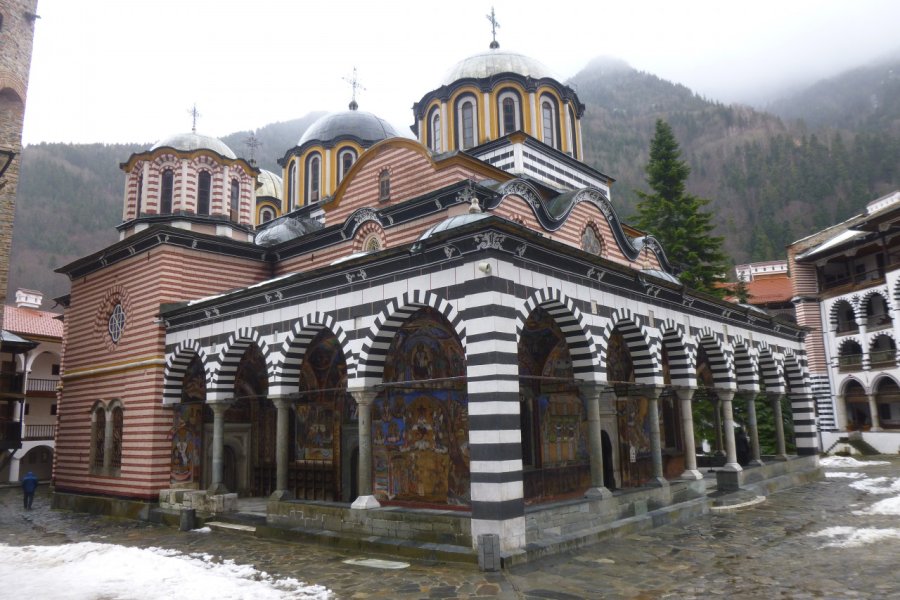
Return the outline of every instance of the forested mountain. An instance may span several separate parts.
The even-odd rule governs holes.
[[[861,211],[869,201],[900,186],[900,105],[896,63],[885,72],[884,65],[857,70],[824,82],[773,105],[781,116],[739,105],[726,105],[701,97],[685,87],[636,70],[615,59],[596,59],[570,81],[587,107],[583,121],[583,140],[587,163],[616,179],[611,197],[626,222],[633,213],[638,189],[646,190],[644,169],[656,119],[662,118],[672,126],[683,153],[692,168],[687,190],[709,200],[720,235],[725,235],[727,253],[735,263],[783,258],[785,244]],[[114,226],[121,221],[124,176],[117,166],[133,153],[147,148],[150,144],[120,145],[38,144],[23,150],[10,274],[10,291],[22,286],[44,291],[48,299],[68,292],[68,282],[52,270],[118,240]],[[252,133],[262,144],[255,152],[259,166],[280,174],[276,160],[295,144],[309,124],[323,113],[314,113],[296,120],[268,125]],[[240,156],[250,156],[245,143],[251,132],[238,132],[222,138]],[[856,103],[859,98],[874,99],[865,111]]]

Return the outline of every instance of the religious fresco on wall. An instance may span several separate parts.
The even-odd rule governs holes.
[[[204,367],[199,355],[195,355],[189,363],[183,377],[182,384],[181,403],[200,402],[205,402],[206,398],[206,375]]]
[[[346,391],[346,362],[336,336],[328,330],[323,330],[312,340],[302,363],[299,386],[300,399],[295,406],[295,460],[338,461],[340,456],[341,421],[350,422],[355,414],[355,402]]]
[[[525,322],[519,344],[518,353],[522,415],[523,462],[526,466],[525,491],[527,498],[549,497],[567,494],[581,490],[588,485],[589,445],[585,405],[575,386],[571,358],[567,342],[555,320],[548,311],[538,306]],[[533,476],[526,467],[536,467],[540,476]]]
[[[607,347],[607,380],[617,388],[616,410],[619,450],[619,460],[623,487],[641,485],[650,474],[648,470],[652,464],[652,456],[650,442],[649,400],[642,393],[636,393],[638,388],[616,384],[635,383],[634,366],[630,351],[620,331],[614,331],[609,340]]]
[[[172,441],[171,481],[174,484],[183,484],[201,481],[202,455],[202,437],[203,405],[199,403],[175,405],[173,412],[173,424],[170,434]]]
[[[467,396],[462,381],[434,381],[426,386],[411,383],[407,386],[391,386],[376,398],[373,408],[373,485],[375,495],[382,500],[457,505],[467,505],[470,500]],[[384,372],[384,382],[422,382],[465,376],[465,362],[463,350],[455,333],[441,314],[427,307],[414,313],[396,333],[387,354]]]

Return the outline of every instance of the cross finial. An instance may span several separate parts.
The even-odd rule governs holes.
[[[354,65],[352,75],[349,79],[348,77],[343,77],[344,81],[350,84],[352,89],[352,98],[348,108],[351,110],[357,110],[358,106],[356,99],[357,91],[365,91],[366,88],[362,86],[359,80],[356,67]]]
[[[489,48],[494,49],[499,48],[499,44],[496,40],[496,31],[500,26],[499,22],[496,20],[495,13],[493,5],[490,14],[485,16],[492,25],[492,41]]]
[[[249,137],[244,140],[244,144],[247,146],[249,154],[249,162],[254,165],[256,164],[256,149],[262,145],[260,141],[255,135],[251,133]]]
[[[188,114],[192,115],[192,133],[196,133],[197,120],[201,115],[197,109],[196,102],[190,110],[188,110]]]

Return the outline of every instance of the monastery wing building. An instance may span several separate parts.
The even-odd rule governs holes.
[[[581,120],[585,109],[576,92],[538,62],[495,46],[462,61],[413,106],[415,140],[399,137],[388,123],[356,106],[322,117],[281,158],[282,175],[261,171],[216,139],[192,133],[172,136],[121,163],[127,177],[119,242],[59,269],[72,280],[65,313],[66,333],[55,476],[57,506],[83,507],[100,501],[112,513],[190,508],[212,513],[232,510],[238,497],[268,497],[268,523],[477,547],[483,535],[495,534],[504,553],[518,552],[560,524],[559,500],[578,500],[590,508],[569,517],[590,524],[622,490],[650,490],[663,505],[699,478],[691,403],[715,405],[725,473],[738,486],[743,471],[736,452],[733,405],[736,393],[755,442],[754,398],[763,391],[772,399],[779,426],[782,396],[789,396],[797,455],[815,455],[817,444],[801,329],[748,307],[727,303],[681,286],[656,239],[621,223],[610,197],[614,179],[583,163]],[[778,435],[778,455],[786,455],[785,435]]]

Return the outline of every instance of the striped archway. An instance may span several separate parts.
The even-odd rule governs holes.
[[[205,381],[208,386],[210,382],[209,363],[206,353],[197,340],[186,340],[179,343],[167,357],[164,372],[163,405],[168,405],[180,403],[184,377],[188,366],[195,356],[199,356],[206,374]]]
[[[231,335],[225,345],[221,350],[218,357],[218,368],[214,371],[210,380],[210,400],[222,400],[233,394],[235,379],[240,362],[245,352],[250,346],[255,344],[259,349],[267,364],[267,378],[271,381],[272,377],[271,356],[268,346],[265,341],[255,329],[249,328],[242,328]]]
[[[290,333],[282,345],[280,361],[274,365],[273,387],[281,388],[280,392],[273,390],[272,394],[286,393],[287,381],[294,387],[298,387],[302,363],[311,342],[322,330],[328,330],[335,335],[340,345],[347,367],[348,379],[355,370],[355,359],[349,347],[348,336],[336,321],[329,315],[319,312],[306,315],[292,325]]]
[[[732,342],[732,346],[734,353],[734,365],[736,377],[736,382],[738,389],[750,391],[759,391],[759,372],[755,358],[752,354],[750,347],[746,340],[741,336],[735,336]]]
[[[659,345],[665,348],[668,357],[670,380],[672,385],[691,387],[696,387],[696,348],[690,339],[686,336],[683,325],[678,324],[669,319],[664,322],[660,328],[661,335]]]
[[[714,333],[709,327],[705,327],[697,334],[697,345],[704,350],[708,359],[715,387],[719,388],[734,389],[735,383],[732,353],[726,350],[722,334]]]
[[[649,335],[640,318],[624,307],[613,311],[609,322],[603,331],[600,357],[602,368],[605,374],[609,341],[614,332],[618,331],[624,340],[631,356],[636,382],[649,384],[660,385],[664,384],[664,378],[659,360],[660,350],[658,341]]]

